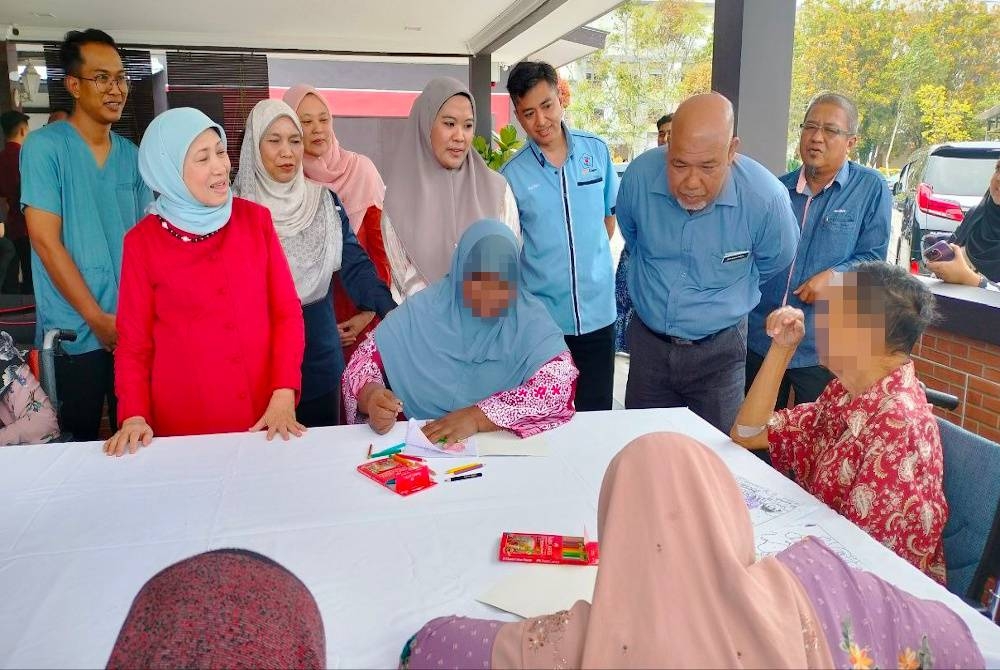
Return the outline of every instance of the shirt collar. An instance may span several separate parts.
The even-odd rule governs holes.
[[[839,380],[835,379],[831,384],[831,399],[841,417],[847,422],[848,428],[854,437],[858,437],[864,427],[864,421],[852,420],[851,416],[863,417],[877,414],[885,398],[898,395],[908,395],[915,399],[923,396],[923,391],[916,379],[914,363],[910,361],[899,367],[858,396],[851,397]]]
[[[541,167],[545,167],[548,163],[543,151],[535,141],[530,139],[528,145],[535,157]],[[568,127],[564,121],[561,124],[562,132],[567,144],[567,163],[573,155],[574,145],[572,136]]]
[[[829,188],[832,184],[836,182],[843,188],[848,179],[850,169],[849,167],[850,161],[845,160],[844,163],[828,184],[826,184],[822,190]],[[804,165],[799,170],[799,174],[795,190],[796,193],[807,195],[819,195],[808,192],[808,185],[805,179],[804,172]]]

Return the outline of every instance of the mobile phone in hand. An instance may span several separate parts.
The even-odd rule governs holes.
[[[952,261],[955,257],[955,253],[947,241],[942,240],[935,243],[928,248],[924,250],[924,257],[927,261],[934,262]]]

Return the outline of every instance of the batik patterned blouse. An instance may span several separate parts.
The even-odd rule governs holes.
[[[552,429],[568,421],[575,413],[574,401],[576,380],[579,374],[569,352],[565,351],[541,367],[527,382],[513,389],[500,391],[475,404],[494,424],[524,438]],[[368,418],[358,413],[358,396],[366,384],[373,383],[386,386],[384,368],[373,336],[369,335],[358,347],[347,366],[343,379],[343,394],[347,424],[364,423]]]
[[[945,566],[941,535],[949,513],[942,489],[943,468],[942,451],[937,424],[922,389],[917,380],[912,362],[908,362],[853,399],[838,379],[834,379],[816,401],[776,412],[769,422],[769,448],[773,466],[795,480],[808,491],[940,583],[945,583]]]

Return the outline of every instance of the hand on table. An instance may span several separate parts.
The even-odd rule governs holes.
[[[403,411],[403,404],[391,391],[379,385],[369,384],[362,389],[361,397],[364,398],[363,409],[364,413],[368,415],[368,422],[371,428],[380,435],[388,432],[395,425],[399,413]]]
[[[276,434],[280,434],[283,440],[288,441],[290,434],[300,438],[307,428],[296,420],[295,409],[295,395],[293,389],[275,389],[263,416],[250,428],[250,432],[256,432],[267,428],[267,441],[272,440]]]
[[[360,333],[365,329],[375,316],[375,312],[365,311],[354,316],[343,322],[337,324],[342,347],[346,347],[355,344]]]
[[[422,427],[422,431],[431,442],[437,442],[442,441],[449,444],[461,441],[479,432],[489,432],[498,429],[496,425],[492,423],[479,407],[474,405],[469,407],[454,411],[437,420],[430,421]]]
[[[120,456],[126,453],[135,454],[140,447],[149,446],[154,435],[153,430],[142,416],[135,416],[127,419],[123,422],[121,428],[109,439],[105,443],[103,447],[104,453],[110,456]]]
[[[766,332],[772,339],[774,345],[784,348],[795,348],[801,342],[805,335],[804,314],[801,310],[786,306],[773,311],[766,320]]]

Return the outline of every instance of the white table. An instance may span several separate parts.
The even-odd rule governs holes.
[[[148,578],[173,562],[212,548],[242,547],[266,554],[296,573],[313,592],[325,619],[329,667],[395,667],[402,643],[429,618],[449,614],[511,619],[473,599],[519,566],[496,561],[498,538],[503,530],[572,533],[587,527],[594,535],[599,487],[608,461],[630,439],[655,430],[672,430],[692,435],[717,451],[735,473],[799,505],[795,511],[768,520],[757,516],[757,533],[775,548],[790,542],[808,526],[846,549],[857,563],[916,595],[945,602],[968,622],[990,667],[1000,667],[1000,630],[917,570],[686,410],[643,410],[583,414],[548,435],[552,455],[542,458],[490,458],[480,479],[444,484],[404,499],[381,489],[355,471],[371,442],[383,447],[399,441],[404,426],[378,439],[364,426],[312,430],[299,441],[266,443],[260,434],[161,439],[135,456],[116,459],[103,456],[98,443],[0,448],[0,667],[103,667],[134,595]]]

